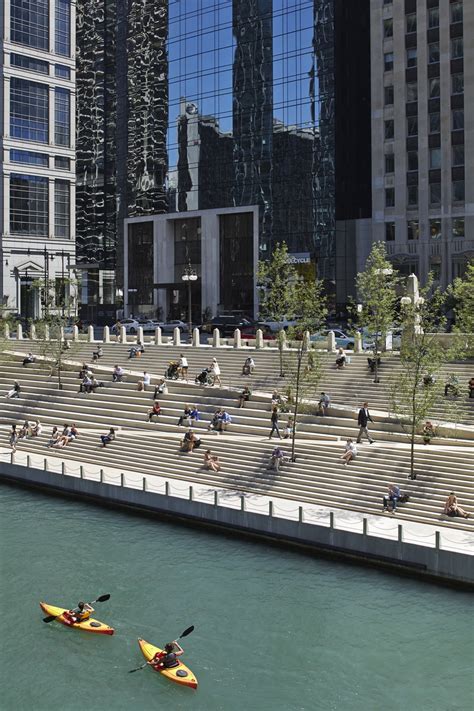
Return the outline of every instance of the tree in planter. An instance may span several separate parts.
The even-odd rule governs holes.
[[[298,279],[296,270],[289,257],[287,245],[283,242],[276,245],[270,260],[259,262],[257,275],[259,292],[260,318],[264,320],[281,321],[294,316],[295,302],[295,287]],[[283,352],[285,340],[280,332],[278,340],[280,359],[280,377],[284,377],[283,362]]]
[[[356,283],[358,295],[361,301],[357,316],[359,324],[367,328],[370,334],[374,334],[374,347],[373,351],[374,365],[374,383],[379,382],[378,371],[378,361],[381,349],[381,345],[385,339],[387,333],[393,326],[396,320],[396,309],[398,300],[397,291],[397,286],[400,280],[397,273],[387,259],[385,245],[382,241],[373,245],[371,252],[366,262],[365,270],[357,275]]]
[[[430,276],[427,286],[418,293],[417,277],[411,274],[411,296],[403,297],[401,301],[401,323],[403,334],[400,356],[401,369],[392,376],[389,389],[390,405],[410,443],[410,471],[409,478],[416,479],[415,460],[415,448],[416,438],[423,425],[430,417],[436,404],[442,402],[442,393],[443,383],[438,376],[442,367],[455,356],[453,349],[445,349],[436,337],[436,331],[443,327],[442,313],[445,296],[438,290],[432,292],[432,280]]]
[[[310,282],[301,280],[295,284],[293,292],[298,314],[298,325],[289,329],[289,334],[296,339],[296,348],[288,351],[285,359],[288,383],[289,400],[293,406],[294,425],[292,433],[291,460],[296,462],[296,431],[299,412],[314,408],[322,372],[321,359],[318,351],[311,349],[311,342],[307,336],[313,332],[318,332],[324,323],[327,315],[327,301],[323,289],[322,280],[316,279]]]

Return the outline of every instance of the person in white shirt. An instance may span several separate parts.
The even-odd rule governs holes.
[[[143,377],[142,379],[138,381],[138,391],[142,391],[146,390],[146,387],[150,385],[151,381],[151,376],[145,371],[143,372]]]
[[[222,386],[221,380],[220,378],[221,370],[216,358],[213,358],[210,368],[210,370],[213,376],[214,380],[214,385],[218,384],[221,388]]]
[[[345,467],[349,462],[357,457],[357,446],[353,443],[352,439],[348,439],[345,446],[345,451],[341,458],[344,462]]]
[[[186,379],[187,381],[188,367],[188,362],[186,357],[182,354],[180,354],[180,358],[178,363],[179,371],[180,374],[182,379]]]

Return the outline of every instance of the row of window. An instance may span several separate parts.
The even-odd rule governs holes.
[[[458,23],[463,21],[463,2],[459,0],[450,4],[450,22],[453,24]],[[427,8],[427,22],[429,30],[440,26],[440,16],[439,7]],[[411,34],[417,32],[417,12],[406,14],[405,19],[406,26],[405,30],[407,34]],[[384,38],[389,38],[393,36],[393,18],[388,18],[383,20],[383,34]]]
[[[11,66],[19,67],[28,71],[49,75],[49,62],[35,58],[15,53],[10,53],[10,62]],[[69,79],[71,78],[71,72],[70,68],[64,65],[56,64],[54,65],[55,77]]]
[[[10,177],[10,234],[15,235],[26,235],[40,237],[48,237],[49,210],[49,183],[48,178],[35,176],[27,176],[13,173]],[[54,180],[54,237],[68,239],[70,235],[70,181]]]
[[[12,77],[10,84],[10,137],[42,143],[48,143],[49,129],[49,89],[47,85]],[[65,146],[70,146],[70,91],[62,88],[54,88],[54,113],[55,117],[54,132],[54,140],[56,145]]]
[[[462,37],[456,37],[450,39],[450,58],[453,60],[463,58],[464,54],[464,46]],[[428,44],[428,64],[435,64],[440,62],[440,43],[437,41]],[[410,47],[406,49],[406,68],[417,67],[417,47]],[[384,71],[387,72],[393,70],[394,64],[394,51],[384,52]]]
[[[452,220],[452,224],[451,233],[453,238],[461,238],[465,236],[465,218],[457,218]],[[420,236],[420,228],[419,221],[415,220],[409,220],[406,225],[407,229],[406,233],[408,240],[418,240]],[[441,219],[431,219],[429,222],[429,234],[431,239],[440,239],[442,235]],[[386,241],[395,241],[396,233],[395,221],[385,222],[385,237]]]
[[[48,154],[39,153],[16,149],[12,149],[10,152],[10,162],[21,164],[34,165],[44,167],[49,167],[49,158]],[[62,156],[54,156],[54,166],[56,169],[69,170],[71,169],[71,162],[70,158]]]
[[[464,109],[453,109],[451,112],[451,131],[460,131],[464,130]],[[429,118],[429,133],[431,134],[440,132],[440,112],[432,112],[428,114]],[[394,139],[395,133],[395,123],[393,119],[388,119],[384,121],[384,136],[385,140],[389,140]],[[418,135],[418,117],[407,117],[407,136],[414,136]]]
[[[451,75],[451,95],[459,95],[464,93],[464,73],[456,73]],[[428,88],[428,95],[430,99],[440,97],[441,89],[440,80],[439,76],[429,79]],[[406,87],[406,102],[409,103],[418,100],[418,84],[415,80],[414,82],[407,82]],[[394,104],[394,85],[386,85],[384,88],[384,105],[389,106]]]
[[[10,33],[12,42],[42,50],[49,51],[49,0],[10,0],[10,11],[11,15],[10,26]],[[55,0],[55,53],[64,56],[70,56],[71,50],[71,15],[70,0]]]
[[[451,146],[451,166],[457,167],[465,165],[464,150],[464,144],[456,144]],[[438,147],[429,149],[429,168],[433,170],[441,168],[442,158],[441,148]],[[407,171],[418,171],[418,150],[407,151]],[[390,174],[395,172],[395,154],[390,152],[385,155],[385,173]]]
[[[463,203],[465,200],[465,180],[452,180],[452,203]],[[419,201],[419,192],[418,185],[407,185],[407,206],[413,208],[418,207]],[[430,186],[429,198],[431,206],[437,206],[441,204],[441,183],[432,183]],[[387,187],[385,190],[385,207],[390,208],[395,207],[395,187]]]

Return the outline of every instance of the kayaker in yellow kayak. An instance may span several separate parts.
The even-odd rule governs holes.
[[[162,668],[172,668],[178,664],[177,657],[181,656],[184,652],[183,650],[176,640],[170,643],[167,643],[162,651],[156,653],[152,659],[147,663],[158,670]]]
[[[90,604],[80,601],[77,606],[77,607],[70,610],[66,613],[64,613],[64,618],[72,624],[78,623],[83,621],[89,618],[94,609]]]

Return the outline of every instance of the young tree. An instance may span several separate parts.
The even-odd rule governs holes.
[[[365,270],[357,275],[356,283],[361,305],[357,313],[359,323],[368,329],[369,333],[373,334],[374,340],[373,354],[375,367],[374,372],[374,382],[379,382],[378,373],[378,360],[382,345],[387,333],[393,326],[396,320],[396,308],[398,299],[397,292],[397,286],[399,282],[398,274],[386,257],[386,251],[385,244],[377,241],[373,246],[370,254],[366,262]]]
[[[474,349],[474,261],[471,261],[467,266],[466,272],[463,278],[456,278],[453,283],[448,289],[448,296],[454,300],[454,304],[455,322],[454,331],[468,336],[467,348],[471,353]]]
[[[321,360],[318,351],[311,349],[308,334],[319,331],[324,323],[327,315],[327,300],[324,293],[322,280],[317,279],[313,281],[299,280],[294,287],[294,296],[297,307],[298,321],[296,326],[289,329],[290,336],[296,338],[296,348],[287,352],[286,361],[286,369],[288,376],[288,389],[293,406],[294,418],[294,425],[292,433],[291,460],[296,461],[296,431],[298,419],[298,414],[306,409],[311,401],[313,407],[322,373]]]
[[[444,348],[436,337],[436,332],[444,325],[441,317],[444,297],[439,290],[433,292],[431,277],[426,287],[418,292],[416,276],[411,275],[411,295],[401,298],[401,322],[403,333],[400,357],[400,370],[394,373],[391,379],[389,390],[391,409],[398,418],[402,428],[410,442],[410,479],[416,479],[415,462],[415,442],[424,422],[430,417],[435,405],[440,403],[443,384],[438,377],[441,369],[454,355],[453,351]]]

